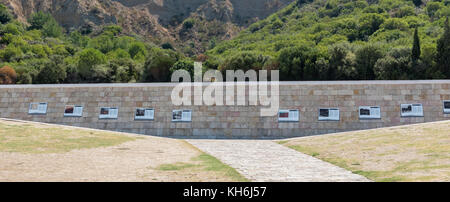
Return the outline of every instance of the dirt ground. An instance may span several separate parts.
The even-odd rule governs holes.
[[[42,182],[51,181],[75,181],[79,182],[88,181],[99,181],[103,182],[114,181],[154,181],[161,182],[168,181],[172,182],[185,181],[231,181],[234,180],[220,172],[209,171],[197,166],[180,169],[173,169],[165,170],[159,168],[163,165],[173,165],[177,164],[198,165],[202,163],[195,159],[203,153],[184,141],[164,138],[144,136],[140,136],[129,134],[128,135],[136,138],[136,140],[123,143],[115,146],[73,150],[68,152],[50,153],[0,152],[0,181],[21,181],[32,182],[37,181]],[[37,124],[35,129],[46,128],[45,125]],[[72,128],[72,130],[82,130]],[[6,123],[3,119],[2,123]]]

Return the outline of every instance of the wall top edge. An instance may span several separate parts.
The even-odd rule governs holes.
[[[293,85],[390,85],[413,84],[450,84],[450,80],[366,80],[359,80],[357,81],[295,81],[267,82],[269,84],[274,84],[278,83],[280,86]],[[174,87],[180,83],[117,83],[111,84],[113,83],[102,84],[47,84],[25,85],[0,85],[0,89],[23,88],[72,88],[95,87]],[[234,84],[241,85],[254,85],[263,82],[237,82]],[[190,83],[194,86],[202,85],[205,86],[212,84],[209,82],[204,82],[202,83]],[[234,83],[222,82],[216,82],[219,84],[229,85]]]

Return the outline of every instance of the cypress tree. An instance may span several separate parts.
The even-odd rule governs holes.
[[[447,18],[444,25],[444,32],[443,34],[437,42],[437,48],[436,63],[438,68],[442,74],[444,74],[447,79],[450,78],[450,30],[448,16]]]
[[[421,53],[420,46],[420,40],[418,34],[418,28],[416,27],[414,34],[414,38],[412,52],[412,60],[415,61],[419,60],[420,58]]]
[[[416,7],[418,7],[422,4],[422,0],[413,0],[413,4],[414,3]]]

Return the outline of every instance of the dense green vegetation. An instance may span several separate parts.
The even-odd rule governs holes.
[[[27,24],[17,21],[5,6],[0,5],[0,68],[0,83],[6,84],[13,83],[23,84],[58,83],[163,82],[170,81],[170,76],[173,71],[180,69],[188,70],[192,75],[194,59],[204,62],[205,69],[234,70],[239,69],[246,70],[253,69],[280,70],[280,80],[291,80],[418,79],[450,79],[450,30],[448,20],[450,13],[450,0],[329,0],[298,0],[280,11],[263,20],[252,25],[237,37],[228,41],[214,42],[206,53],[190,58],[185,56],[168,42],[160,47],[142,40],[139,36],[126,35],[118,25],[105,25],[102,30],[94,31],[84,27],[79,30],[64,30],[50,14],[40,12],[32,14]],[[183,25],[183,29],[190,30],[195,22],[187,20]]]
[[[128,36],[123,33],[121,27],[114,25],[104,26],[102,30],[95,32],[83,29],[66,32],[50,14],[39,12],[32,15],[26,24],[16,21],[5,6],[0,5],[0,67],[4,67],[0,70],[0,83],[36,84],[55,83],[126,82],[142,82],[165,81],[169,80],[169,70],[178,60],[185,59],[182,55],[170,49],[166,50],[141,40],[136,36]]]
[[[206,54],[210,56],[207,62],[210,68],[229,69],[279,69],[281,80],[337,80],[370,79],[429,79],[450,78],[450,44],[448,23],[446,19],[450,14],[450,0],[413,1],[409,0],[331,0],[327,1],[319,0],[299,0],[289,6],[267,18],[252,25],[233,40],[222,42]]]

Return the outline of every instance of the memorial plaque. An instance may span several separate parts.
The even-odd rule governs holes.
[[[118,117],[118,108],[102,107],[100,111],[100,113],[99,118],[102,119],[117,119]]]
[[[142,108],[138,108],[137,110],[136,108],[135,119],[136,120],[154,120],[154,109],[148,109]]]
[[[192,119],[192,110],[173,110],[173,114],[172,121],[175,122],[190,122]]]
[[[321,108],[323,109],[319,109],[319,121],[338,121],[340,120],[340,116],[339,109],[335,108]]]
[[[82,117],[83,107],[83,106],[68,105],[66,106],[65,107],[64,116],[67,117]]]
[[[423,112],[423,108],[422,104],[401,104],[401,116],[404,117],[422,117],[424,116]]]
[[[359,115],[360,119],[380,119],[381,117],[381,108],[376,106],[363,106],[359,107]]]
[[[299,110],[281,110],[280,109],[278,118],[279,122],[298,122],[299,120]]]
[[[450,100],[447,100],[443,102],[444,113],[449,114],[450,114]]]
[[[47,112],[47,103],[30,103],[29,108],[29,109],[28,113],[32,115],[45,115]]]

